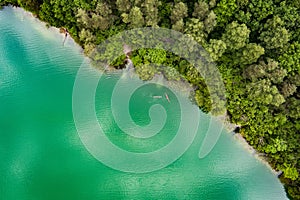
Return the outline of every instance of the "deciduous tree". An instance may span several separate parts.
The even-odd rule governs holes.
[[[244,47],[237,51],[235,55],[235,60],[234,62],[242,65],[246,65],[251,64],[257,61],[264,53],[265,52],[263,47],[254,43],[249,43],[251,44],[248,44]]]
[[[271,19],[267,20],[266,24],[265,24],[262,32],[259,37],[259,38],[263,43],[266,49],[274,49],[283,48],[288,42],[290,37],[287,29],[283,26],[283,21],[277,16],[275,16]]]
[[[184,31],[186,34],[192,37],[193,37],[194,40],[201,44],[203,44],[205,40],[206,36],[206,35],[204,31],[204,26],[203,22],[198,19],[194,18],[192,18],[186,23],[186,27]]]
[[[144,24],[144,19],[143,14],[140,9],[139,7],[134,6],[130,11],[130,13],[129,14],[123,13],[122,16],[123,22],[128,23],[131,28],[135,28],[142,27]]]
[[[205,2],[200,0],[194,4],[194,10],[192,16],[195,18],[202,20],[209,14],[209,5]]]
[[[142,9],[145,16],[145,20],[146,26],[150,26],[154,27],[157,26],[157,25],[159,21],[158,8],[161,4],[162,3],[158,0],[145,0],[142,4]]]
[[[224,41],[226,45],[228,50],[236,50],[241,48],[245,46],[249,38],[250,31],[245,24],[239,24],[235,21],[227,25],[225,31],[222,36],[222,41]]]
[[[217,61],[223,54],[226,50],[226,45],[224,41],[220,40],[211,39],[206,49],[207,51],[210,55],[213,61]]]
[[[186,4],[182,2],[178,2],[180,3],[176,3],[173,8],[171,14],[170,18],[173,24],[182,19],[188,16],[188,8]]]
[[[204,23],[205,31],[208,33],[210,33],[216,25],[217,24],[216,20],[216,16],[214,12],[212,10],[208,15],[206,19],[205,18]]]

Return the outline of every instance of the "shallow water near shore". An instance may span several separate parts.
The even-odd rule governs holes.
[[[287,199],[283,186],[271,170],[254,157],[239,143],[233,139],[232,135],[223,131],[219,140],[209,155],[202,159],[198,158],[199,149],[209,125],[210,118],[202,113],[198,133],[192,145],[178,160],[164,168],[153,172],[137,174],[118,171],[110,168],[100,162],[89,153],[81,141],[74,124],[72,108],[72,95],[76,74],[84,59],[80,49],[68,38],[63,47],[63,35],[54,29],[48,30],[43,24],[20,9],[6,8],[0,11],[0,171],[0,199],[10,200],[17,199],[118,199],[198,199],[213,200],[217,199],[228,200],[236,199],[247,200],[265,199],[280,200]],[[134,152],[149,152],[164,146],[173,138],[180,122],[180,113],[178,103],[175,96],[168,89],[157,84],[149,84],[136,91],[130,100],[129,109],[132,117],[139,126],[146,126],[150,121],[148,114],[151,105],[158,103],[164,107],[168,118],[160,133],[151,138],[143,139],[131,137],[126,134],[118,127],[110,106],[113,86],[120,77],[118,73],[102,76],[95,97],[95,108],[97,117],[107,137],[116,145],[123,149]],[[167,91],[172,102],[170,104],[164,99],[152,99],[153,95],[163,95]],[[99,74],[96,69],[90,68],[96,78]],[[82,77],[88,83],[92,77]],[[131,84],[129,78],[123,88],[126,92],[126,84]]]

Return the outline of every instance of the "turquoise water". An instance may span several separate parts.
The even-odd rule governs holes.
[[[76,74],[83,61],[83,56],[71,40],[67,40],[66,45],[62,46],[63,36],[52,30],[48,30],[36,20],[18,9],[6,8],[0,11],[0,161],[0,199],[8,200],[13,199],[114,199],[206,199],[210,200],[221,199],[248,199],[252,200],[261,199],[286,199],[286,195],[282,186],[279,181],[266,166],[256,159],[239,143],[229,134],[224,132],[210,154],[202,159],[198,158],[199,148],[209,125],[209,117],[202,114],[199,131],[192,145],[178,160],[164,168],[153,172],[137,174],[117,171],[101,163],[90,154],[81,141],[74,124],[72,108],[72,95]],[[180,122],[180,116],[179,103],[173,93],[166,88],[155,83],[146,85],[140,88],[132,95],[128,106],[132,119],[140,126],[145,126],[151,122],[148,112],[151,105],[160,104],[164,107],[167,115],[166,122],[158,134],[149,138],[137,138],[124,133],[118,126],[111,109],[112,88],[120,77],[119,73],[103,76],[99,83],[95,99],[95,110],[97,118],[103,130],[112,143],[123,149],[133,152],[150,152],[161,148],[174,138]],[[151,95],[163,95],[166,91],[169,95],[171,104],[164,99],[153,99]],[[95,77],[83,77],[84,81],[88,84],[91,79],[99,76],[99,72],[90,68],[91,73]],[[130,84],[130,79],[126,80],[123,89],[126,93],[126,84]],[[94,132],[93,128],[86,126],[86,132]],[[160,114],[154,113],[155,117],[160,118]],[[89,102],[82,102],[87,107]]]

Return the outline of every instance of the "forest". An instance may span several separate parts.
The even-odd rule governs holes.
[[[300,0],[185,0],[72,0],[1,0],[0,6],[10,5],[19,6],[33,13],[40,19],[46,22],[49,26],[62,27],[66,28],[70,34],[84,49],[86,55],[90,56],[93,49],[104,40],[124,30],[142,27],[161,27],[175,30],[190,36],[201,45],[210,55],[212,60],[216,63],[224,81],[227,102],[226,107],[230,122],[241,126],[238,131],[276,171],[282,171],[280,178],[290,199],[300,199],[300,44]],[[167,79],[172,80],[186,79],[195,87],[194,100],[204,112],[209,112],[212,106],[210,98],[205,82],[199,73],[185,60],[170,52],[158,49],[141,49],[131,53],[131,58],[141,79],[148,80],[152,78],[155,73],[163,73]],[[143,64],[149,63],[153,62],[169,66],[168,70],[162,71]],[[119,68],[124,66],[125,56],[112,62],[112,66]]]

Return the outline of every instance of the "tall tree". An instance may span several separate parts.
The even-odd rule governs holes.
[[[266,24],[264,25],[263,30],[260,35],[259,38],[263,43],[266,49],[275,49],[282,48],[288,43],[289,39],[289,33],[288,31],[283,25],[284,22],[277,16],[275,16],[271,19],[267,20]]]
[[[131,1],[129,0],[116,0],[116,6],[119,12],[122,13],[128,13],[130,11],[131,7]]]
[[[157,26],[157,25],[159,21],[158,8],[161,4],[162,3],[158,0],[145,0],[142,4],[142,8],[143,12],[145,15],[145,20],[146,26],[150,26],[154,27]]]
[[[300,74],[300,44],[299,42],[295,42],[291,44],[290,44],[284,54],[281,54],[278,59],[282,68],[286,69],[288,72],[292,72],[298,74]]]
[[[207,51],[210,55],[213,61],[217,61],[223,54],[226,50],[226,45],[224,41],[220,40],[211,39],[206,49]]]
[[[122,16],[123,22],[127,23],[132,28],[138,28],[143,26],[145,22],[144,19],[143,14],[140,9],[140,8],[135,6],[130,10],[129,14],[123,13]]]
[[[76,14],[78,24],[83,27],[87,28],[91,28],[93,24],[92,25],[92,21],[87,12],[88,11],[86,11],[83,9],[79,8],[77,12],[77,16]]]
[[[212,10],[208,15],[206,19],[205,18],[204,23],[205,31],[208,33],[210,33],[216,25],[217,24],[216,20],[216,16],[214,12]]]
[[[182,2],[178,2],[180,3],[176,3],[173,8],[171,14],[170,18],[172,23],[174,24],[178,21],[188,16],[188,8],[186,4]]]
[[[193,39],[202,45],[205,43],[205,39],[207,35],[204,31],[204,26],[203,22],[198,19],[194,18],[192,18],[186,23],[186,27],[184,31],[187,35],[193,37]]]
[[[283,82],[281,90],[281,92],[285,98],[290,96],[294,94],[297,90],[297,86],[293,84],[286,81],[284,82]]]
[[[222,42],[223,40],[226,44],[228,50],[236,50],[241,48],[245,46],[249,38],[250,31],[245,24],[239,24],[235,21],[227,25],[225,31],[222,36]]]
[[[238,64],[245,65],[251,64],[257,61],[264,53],[264,48],[259,45],[258,45],[254,43],[249,43],[251,44],[247,44],[247,45],[236,52],[234,58],[234,62]]]
[[[84,44],[93,43],[96,41],[96,37],[94,36],[92,32],[86,29],[82,29],[79,35],[80,41],[84,43]]]
[[[192,16],[201,20],[203,20],[209,13],[209,6],[206,2],[199,0],[199,1],[195,3],[194,8],[194,10]]]
[[[185,25],[182,18],[180,21],[179,19],[176,23],[175,21],[175,24],[172,25],[172,29],[176,31],[180,31],[180,32],[184,30],[184,27]]]
[[[262,77],[266,78],[273,83],[276,84],[282,83],[284,78],[287,76],[287,71],[279,66],[277,62],[271,59],[267,59],[267,62],[263,61],[260,61],[259,64],[255,65],[252,65],[248,67],[244,70],[244,75],[245,77],[253,80],[257,80],[258,78],[262,78]]]
[[[236,12],[236,11],[238,7],[236,0],[220,0],[217,5],[214,9],[214,11],[218,17],[217,18],[218,26],[224,27],[225,26],[230,22]]]
[[[246,86],[246,90],[248,95],[248,98],[257,103],[262,104],[269,105],[269,104],[273,105],[277,107],[286,101],[285,100],[283,96],[282,96],[276,86],[271,84],[271,81],[267,79],[263,79],[255,82],[250,83]]]

